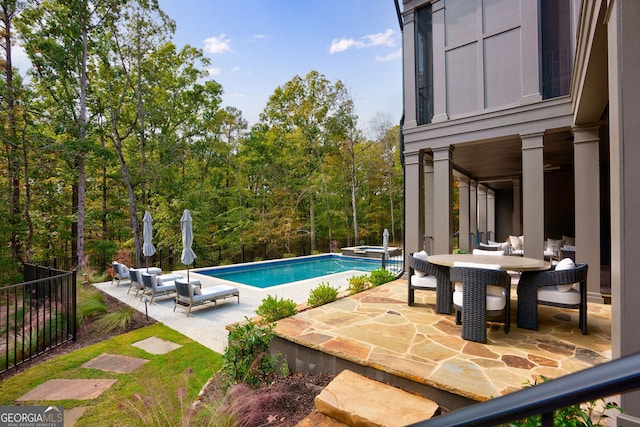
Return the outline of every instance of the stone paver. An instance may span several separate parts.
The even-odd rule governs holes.
[[[345,369],[325,387],[315,399],[315,405],[316,409],[326,415],[351,426],[363,426],[398,427],[429,419],[438,413],[439,407],[437,403],[428,399],[370,379]]]
[[[76,407],[71,409],[65,409],[64,414],[64,427],[73,427],[78,420],[85,412],[87,408],[85,407]]]
[[[132,345],[141,349],[151,354],[159,355],[168,353],[176,349],[181,347],[181,345],[154,336],[134,343]]]
[[[116,382],[116,379],[52,379],[38,386],[17,399],[17,401],[44,401],[65,400],[69,399],[78,400],[88,400],[96,398],[99,396]]]
[[[91,368],[109,372],[125,373],[129,373],[148,362],[148,360],[140,358],[128,356],[111,354],[106,353],[98,356],[84,363],[82,367],[87,368]]]
[[[588,335],[582,335],[578,327],[578,311],[543,306],[539,307],[539,331],[518,328],[516,324],[517,294],[512,290],[511,330],[507,335],[501,326],[489,324],[486,345],[461,339],[461,326],[455,324],[455,316],[435,313],[435,292],[416,292],[416,305],[409,307],[406,302],[408,281],[401,279],[348,298],[278,321],[275,333],[282,338],[364,366],[370,366],[421,383],[426,384],[476,400],[481,401],[518,390],[528,381],[533,382],[540,376],[555,378],[611,360],[611,305],[588,303]]]

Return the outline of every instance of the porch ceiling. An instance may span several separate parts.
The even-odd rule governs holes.
[[[513,188],[513,180],[520,177],[522,172],[521,149],[522,145],[519,137],[501,140],[479,141],[456,144],[453,153],[453,164],[455,170],[495,190]],[[573,166],[573,138],[570,130],[544,134],[544,163],[545,171],[572,170]]]

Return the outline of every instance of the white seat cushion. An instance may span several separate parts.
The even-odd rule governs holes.
[[[437,281],[435,277],[431,276],[422,276],[414,275],[410,277],[410,282],[411,286],[416,287],[432,289],[436,289],[437,285]]]
[[[473,249],[472,255],[482,255],[499,256],[503,256],[504,254],[504,250],[491,250]]]
[[[413,257],[420,260],[427,261],[428,257],[428,255],[426,251],[422,250],[422,251],[414,253]],[[424,277],[428,275],[426,274],[428,273],[417,270],[415,270],[415,275],[419,277]]]
[[[506,289],[498,286],[488,285],[487,287],[486,306],[486,310],[490,311],[501,310],[506,306]],[[454,305],[462,307],[463,305],[463,283],[457,282],[454,287],[453,300]]]
[[[561,292],[557,291],[554,286],[547,286],[545,287],[538,288],[537,295],[539,301],[543,301],[555,303],[566,304],[579,304],[581,300],[579,291],[571,288],[567,291]]]

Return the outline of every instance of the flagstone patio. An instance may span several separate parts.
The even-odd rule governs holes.
[[[539,331],[517,328],[516,323],[517,298],[515,288],[512,292],[511,331],[505,335],[502,325],[494,324],[489,327],[487,345],[461,339],[461,326],[455,325],[455,315],[444,315],[435,313],[435,292],[416,292],[416,305],[407,306],[407,283],[404,278],[396,281],[315,309],[308,310],[278,322],[275,330],[280,340],[276,347],[285,354],[291,367],[304,372],[328,372],[342,360],[366,367],[431,388],[451,393],[475,401],[482,401],[520,389],[528,382],[534,382],[542,376],[552,379],[611,360],[611,313],[609,305],[588,303],[588,335],[582,335],[578,326],[577,311],[539,306]],[[329,355],[332,359],[313,357],[311,352],[300,350],[300,346]]]

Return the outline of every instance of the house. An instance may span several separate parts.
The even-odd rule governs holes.
[[[614,358],[640,351],[640,335],[632,332],[640,320],[640,311],[635,307],[640,298],[640,262],[640,192],[635,188],[640,179],[640,44],[637,36],[640,25],[640,0],[406,0],[402,1],[404,113],[402,130],[405,168],[406,254],[425,248],[432,253],[450,253],[456,238],[461,249],[470,250],[480,241],[505,240],[509,235],[524,236],[524,252],[527,257],[542,258],[546,239],[574,238],[577,261],[589,263],[588,300],[602,302],[601,277],[610,282],[612,301],[612,352]],[[620,398],[625,413],[619,416],[618,425],[640,425],[640,393],[630,393]]]

